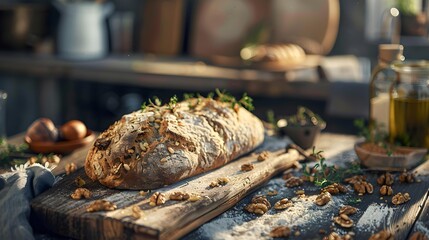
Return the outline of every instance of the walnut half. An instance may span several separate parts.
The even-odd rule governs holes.
[[[377,183],[380,185],[386,185],[390,186],[394,183],[394,179],[393,175],[387,172],[381,175],[377,178]]]
[[[382,185],[384,186],[381,186],[380,190],[380,194],[383,196],[387,196],[385,195],[389,196],[393,194],[393,192],[392,187],[387,185]]]
[[[333,184],[327,186],[322,189],[322,191],[324,191],[328,192],[333,195],[340,193],[345,193],[347,192],[347,188],[346,187],[342,185],[337,183],[333,183]]]
[[[399,193],[393,196],[392,199],[392,203],[395,205],[399,205],[409,201],[410,199],[409,193],[404,193],[403,195],[400,191]]]
[[[287,180],[286,179],[285,186],[289,188],[290,188],[299,186],[303,184],[303,180],[300,178],[296,177],[292,177]]]
[[[347,205],[346,205],[342,207],[341,207],[339,211],[339,215],[343,214],[350,215],[355,214],[357,212],[357,208]]]
[[[331,199],[331,194],[328,192],[323,192],[317,196],[315,202],[318,206],[322,206],[327,204]]]
[[[87,212],[105,211],[112,211],[118,208],[117,207],[115,204],[114,204],[108,201],[104,200],[95,200],[97,201],[93,201],[86,209]]]
[[[156,192],[150,197],[149,201],[149,205],[152,206],[157,206],[161,205],[165,203],[166,199],[164,194],[159,192]]]
[[[267,212],[271,206],[271,205],[265,196],[258,195],[254,197],[253,197],[250,204],[248,204],[245,208],[245,210],[252,213],[257,213],[255,214],[261,215]]]
[[[74,191],[75,192],[70,195],[72,199],[77,200],[84,198],[87,199],[91,198],[91,192],[86,188],[78,188]]]
[[[341,214],[338,216],[334,217],[334,222],[339,225],[345,228],[351,228],[353,225],[353,220],[348,217],[349,216],[345,214]]]
[[[279,210],[283,210],[293,206],[293,202],[290,200],[286,198],[280,200],[274,204],[274,209]]]
[[[170,194],[169,198],[170,200],[183,201],[189,199],[190,195],[186,193],[180,192],[173,192],[175,193]]]

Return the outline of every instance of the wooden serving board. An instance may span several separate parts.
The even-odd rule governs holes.
[[[177,239],[230,208],[249,193],[275,175],[293,166],[300,157],[295,150],[290,150],[286,154],[285,150],[272,151],[267,160],[261,162],[256,160],[258,155],[254,153],[234,161],[219,169],[185,180],[173,185],[156,190],[167,195],[173,192],[178,191],[197,194],[202,196],[201,200],[193,202],[189,201],[168,201],[163,205],[152,208],[149,204],[150,193],[145,196],[141,196],[138,191],[129,191],[110,189],[88,179],[83,169],[65,177],[51,189],[35,198],[32,202],[32,217],[33,225],[39,225],[55,233],[65,236],[80,239]],[[92,198],[87,200],[72,200],[69,195],[77,188],[74,181],[79,175],[88,183],[84,186],[93,192]],[[89,213],[85,209],[93,200],[104,199],[115,203],[119,209],[114,211]],[[220,177],[228,177],[230,181],[225,186],[210,188],[208,184]],[[142,217],[138,219],[133,218],[131,208],[136,205],[142,210]],[[241,165],[246,163],[254,163],[254,170],[247,172],[241,171]]]

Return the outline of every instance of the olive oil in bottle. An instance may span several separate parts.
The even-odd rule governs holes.
[[[395,98],[391,99],[392,103],[391,116],[392,121],[390,125],[390,131],[393,141],[400,143],[402,145],[429,148],[429,98],[420,100],[420,99]]]
[[[429,61],[408,61],[410,62],[397,63],[392,66],[398,77],[391,88],[390,95],[390,115],[389,122],[390,142],[405,146],[429,148]]]

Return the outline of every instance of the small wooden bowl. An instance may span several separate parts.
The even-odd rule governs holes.
[[[370,151],[362,146],[366,142],[360,141],[355,144],[354,148],[357,155],[363,165],[370,169],[376,170],[391,171],[401,171],[404,169],[410,169],[415,167],[422,162],[424,157],[427,153],[428,150],[424,148],[402,147],[395,147],[395,151],[399,153],[394,153],[390,156],[384,153],[374,152]]]
[[[57,153],[62,154],[69,153],[90,143],[94,141],[95,137],[95,135],[92,131],[88,129],[87,132],[86,136],[82,139],[66,141],[52,142],[33,142],[30,137],[26,135],[24,138],[25,142],[29,145],[30,150],[37,153]]]

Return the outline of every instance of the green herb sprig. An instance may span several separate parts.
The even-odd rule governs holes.
[[[312,156],[314,156],[319,162],[315,164],[312,168],[308,170],[305,164],[303,164],[303,175],[307,177],[313,177],[315,185],[322,188],[334,183],[339,183],[343,181],[347,177],[353,175],[360,174],[362,171],[359,164],[353,164],[345,168],[337,168],[334,166],[328,166],[326,163],[326,159],[322,156],[323,151],[316,151],[314,146]]]

